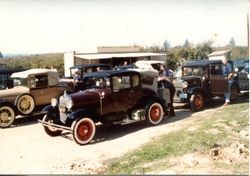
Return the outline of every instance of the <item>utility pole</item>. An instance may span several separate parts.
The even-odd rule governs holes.
[[[247,16],[247,34],[248,48],[248,60],[250,57],[250,50],[249,39],[250,41],[249,36],[250,38],[249,33],[249,19],[250,5],[250,0],[249,1],[249,6]]]

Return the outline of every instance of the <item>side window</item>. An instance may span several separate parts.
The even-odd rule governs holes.
[[[222,69],[222,65],[211,65],[210,67],[210,71],[211,75],[222,75],[223,73]]]
[[[7,76],[8,75],[0,75],[0,90],[3,89],[5,89],[6,88]]]
[[[116,92],[120,91],[119,90],[131,88],[130,80],[130,76],[120,76],[118,77],[116,76],[112,78],[113,87],[113,91]]]
[[[47,87],[48,83],[48,76],[46,75],[34,75],[30,76],[30,84],[32,88],[36,88],[34,87],[38,88],[43,87]]]
[[[138,87],[139,85],[139,76],[137,75],[133,75],[132,78],[132,83],[133,87]]]
[[[143,75],[142,78],[142,84],[151,85],[153,85],[154,81],[154,77],[146,76]]]

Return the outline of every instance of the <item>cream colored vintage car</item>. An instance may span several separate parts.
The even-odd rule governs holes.
[[[0,92],[0,127],[3,128],[9,127],[14,121],[17,115],[29,115],[33,113],[36,107],[45,105],[50,104],[51,98],[57,98],[62,95],[64,91],[71,92],[71,89],[64,83],[59,82],[59,77],[58,72],[54,70],[44,69],[30,69],[30,70],[14,73],[10,76],[14,79],[14,87],[10,89],[2,90]]]

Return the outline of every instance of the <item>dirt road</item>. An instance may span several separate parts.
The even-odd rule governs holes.
[[[44,132],[43,127],[34,120],[30,119],[30,121],[26,122],[21,125],[6,129],[0,129],[0,149],[1,153],[0,162],[0,174],[60,174],[64,173],[68,174],[77,173],[96,173],[96,168],[101,169],[103,168],[102,162],[108,159],[116,157],[136,148],[156,137],[162,134],[183,128],[194,124],[196,120],[200,119],[208,113],[215,112],[218,107],[214,107],[194,114],[187,109],[176,109],[176,117],[165,119],[162,124],[152,127],[147,126],[144,122],[122,126],[118,125],[99,125],[97,128],[97,132],[96,136],[91,144],[83,146],[77,145],[73,140],[71,134],[64,134],[63,136],[55,137],[50,137]]]

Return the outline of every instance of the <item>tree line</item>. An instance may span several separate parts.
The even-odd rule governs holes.
[[[208,59],[207,55],[213,52],[213,51],[229,49],[231,50],[231,58],[234,59],[244,58],[248,58],[248,48],[245,46],[239,46],[235,45],[235,41],[231,39],[228,45],[221,47],[212,47],[213,41],[206,41],[202,43],[195,45],[186,40],[185,41],[182,46],[177,46],[171,47],[169,42],[166,39],[161,47],[156,45],[151,46],[141,47],[141,52],[146,52],[167,53],[167,66],[174,70],[182,63],[186,61],[193,60],[199,60]],[[3,58],[0,59],[0,63],[5,64],[11,68],[27,68],[25,69],[34,68],[47,68],[51,69],[52,68],[57,69],[61,76],[65,75],[64,74],[64,70],[63,53],[54,53],[50,54],[41,54],[22,56],[15,56]]]

